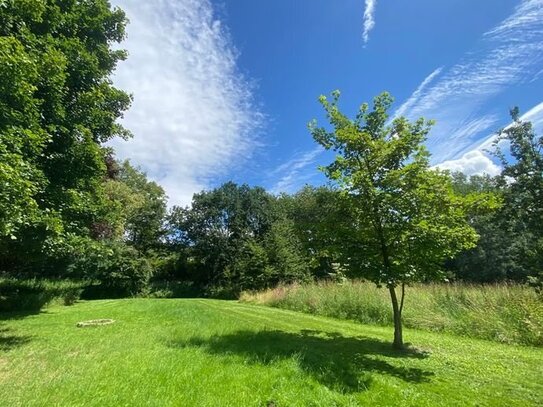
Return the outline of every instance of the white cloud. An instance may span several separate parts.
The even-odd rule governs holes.
[[[492,176],[497,175],[501,172],[501,168],[492,161],[485,151],[493,151],[493,144],[498,136],[497,132],[489,136],[473,150],[466,153],[459,158],[442,162],[435,166],[443,169],[447,169],[451,171],[460,171],[468,175],[480,175],[484,173]],[[520,117],[520,121],[531,122],[537,135],[543,130],[543,103],[540,103]],[[514,125],[514,123],[510,123],[506,129]],[[469,134],[470,129],[466,130]]]
[[[363,38],[365,44],[369,41],[369,35],[371,31],[375,25],[375,21],[374,17],[377,0],[365,0],[365,10],[363,18]]]
[[[415,91],[406,102],[405,102],[395,111],[394,116],[397,117],[402,116],[411,111],[416,105],[421,96],[426,89],[436,77],[440,74],[444,67],[440,67],[435,70],[429,75],[425,78]]]
[[[540,132],[543,131],[543,102],[532,108],[520,117],[520,121],[527,121],[531,122],[536,132]]]
[[[436,165],[436,167],[453,172],[460,171],[467,175],[480,175],[487,174],[491,176],[497,175],[501,172],[501,168],[497,165],[486,155],[482,151],[475,150],[465,154],[459,159],[445,161]]]
[[[542,0],[523,0],[514,14],[505,20],[499,25],[485,34],[487,36],[514,35],[519,30],[525,30],[528,35],[532,34],[536,38],[538,34],[527,27],[538,26],[541,35],[541,16],[543,4]]]
[[[283,192],[291,193],[302,186],[305,181],[307,181],[315,175],[315,171],[311,172],[306,172],[302,171],[315,162],[318,156],[325,151],[319,146],[302,154],[296,154],[293,158],[277,167],[274,171],[271,172],[271,175],[280,179],[278,180],[271,189],[271,192],[277,194]]]
[[[524,0],[515,10],[512,15],[484,35],[476,50],[468,53],[455,65],[450,68],[431,75],[431,84],[423,82],[404,105],[403,112],[412,119],[422,116],[438,120],[428,144],[435,161],[445,160],[460,156],[475,147],[479,141],[474,138],[482,132],[488,131],[495,123],[490,115],[479,119],[481,109],[494,97],[510,86],[530,81],[543,64],[543,0]],[[472,131],[466,131],[471,125]]]
[[[130,21],[128,28],[128,39],[122,46],[130,52],[128,60],[120,64],[114,79],[115,85],[134,94],[135,102],[122,121],[136,136],[128,142],[117,140],[112,143],[121,158],[129,158],[144,169],[152,179],[164,186],[172,204],[189,204],[193,193],[209,186],[212,177],[225,174],[230,167],[244,161],[256,145],[253,134],[262,122],[262,115],[253,107],[251,86],[239,73],[236,66],[236,51],[229,38],[227,31],[215,17],[210,0],[114,0],[114,4],[125,10]]]

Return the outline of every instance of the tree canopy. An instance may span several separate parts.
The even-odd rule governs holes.
[[[516,262],[535,277],[541,278],[543,270],[543,138],[535,133],[532,124],[521,120],[518,108],[514,108],[510,113],[514,123],[498,133],[499,134],[494,143],[495,155],[500,159],[503,170],[498,180],[504,196],[504,204],[501,218],[504,222],[503,227],[519,242]]]
[[[82,1],[62,0],[10,1],[0,4],[0,156],[0,181],[4,186],[0,192],[0,249],[4,266],[37,269],[39,263],[46,263],[45,258],[56,250],[69,235],[90,235],[94,227],[108,218],[103,179],[107,176],[105,159],[108,151],[101,144],[115,137],[127,137],[131,134],[116,122],[131,103],[131,97],[113,86],[110,77],[118,61],[125,59],[126,52],[112,49],[112,44],[124,39],[126,19],[121,9],[112,9],[107,0]],[[41,260],[30,264],[26,261],[30,257]]]
[[[198,271],[199,277],[214,285],[222,285],[235,292],[245,289],[255,289],[271,286],[280,282],[287,282],[305,278],[307,274],[307,266],[302,256],[300,247],[292,228],[292,222],[278,211],[275,198],[260,187],[250,187],[229,182],[214,190],[195,194],[190,208],[174,208],[170,222],[173,228],[173,235],[188,252],[188,255]]]

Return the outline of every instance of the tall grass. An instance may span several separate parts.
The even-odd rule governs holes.
[[[499,342],[539,346],[543,346],[543,300],[530,288],[518,285],[506,284],[484,286],[457,284],[432,284],[407,287],[403,318],[406,327],[452,333],[470,337],[493,340]],[[255,303],[313,314],[382,325],[393,325],[390,301],[387,290],[378,288],[368,282],[355,281],[340,284],[331,282],[284,286],[258,293],[242,293],[241,301]]]

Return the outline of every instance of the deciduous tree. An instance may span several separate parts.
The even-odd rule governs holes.
[[[503,169],[500,179],[501,186],[504,192],[503,218],[508,220],[510,227],[508,232],[516,237],[517,241],[522,243],[517,260],[531,275],[543,279],[543,157],[543,138],[535,133],[532,123],[521,121],[518,107],[511,110],[513,123],[503,130],[499,132],[494,144],[495,154],[501,162]]]
[[[90,236],[97,225],[101,225],[107,217],[107,199],[104,192],[107,150],[101,144],[115,137],[129,137],[129,132],[116,122],[130,105],[131,96],[113,86],[110,77],[118,62],[126,58],[126,53],[111,46],[125,37],[126,15],[119,9],[113,9],[108,0],[2,0],[0,4],[0,184],[0,266],[4,269],[30,269],[36,272],[41,266],[52,263],[46,259],[63,245],[62,240],[68,236]]]
[[[402,117],[396,118],[389,122],[388,112],[393,100],[389,94],[383,93],[374,99],[373,111],[364,103],[353,121],[340,112],[338,105],[339,92],[335,91],[331,102],[322,95],[320,99],[332,127],[330,131],[311,122],[310,130],[315,140],[327,150],[333,150],[336,154],[335,160],[323,169],[325,174],[339,185],[351,208],[351,226],[352,240],[358,242],[358,248],[350,254],[349,271],[367,278],[379,285],[385,285],[389,290],[394,317],[394,348],[404,347],[401,320],[406,284],[418,281],[429,281],[443,277],[442,266],[446,258],[451,258],[461,250],[475,245],[478,236],[466,220],[465,208],[469,203],[453,193],[449,176],[429,166],[429,154],[423,145],[432,123],[421,118],[413,123]],[[396,288],[401,287],[401,298],[397,296]]]

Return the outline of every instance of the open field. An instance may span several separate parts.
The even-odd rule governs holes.
[[[504,343],[543,346],[543,302],[540,296],[530,287],[512,284],[477,285],[461,284],[419,284],[407,288],[403,318],[405,326],[429,331],[446,332],[469,337],[491,340]],[[280,286],[274,289],[255,293],[243,293],[242,301],[325,316],[356,321],[361,323],[393,326],[392,314],[388,290],[376,287],[373,283],[356,281],[339,284],[330,282],[300,285]]]
[[[3,314],[0,324],[0,399],[5,406],[70,405],[120,406],[124,405],[235,406],[267,406],[271,400],[278,406],[356,406],[361,405],[450,406],[535,406],[543,403],[543,350],[407,329],[405,335],[420,351],[412,353],[398,353],[391,350],[389,343],[392,333],[390,328],[365,325],[266,307],[215,300],[130,299],[83,302],[70,307],[55,306],[33,315]],[[77,322],[110,317],[115,323],[98,327],[76,328]]]

